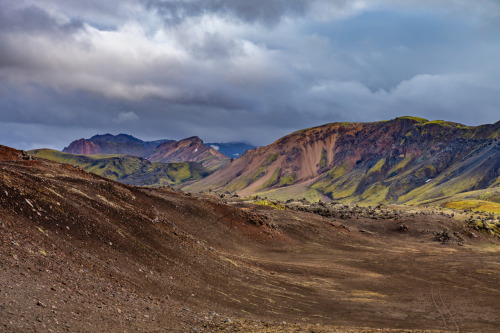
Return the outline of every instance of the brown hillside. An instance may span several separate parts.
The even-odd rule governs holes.
[[[195,198],[166,189],[147,189],[131,187],[90,174],[70,165],[31,158],[23,153],[0,145],[0,331],[11,332],[116,332],[131,331],[154,332],[240,332],[372,332],[379,329],[390,332],[427,330],[495,332],[500,324],[497,312],[500,297],[498,268],[500,243],[491,236],[467,227],[461,217],[442,212],[388,209],[364,209],[353,206],[332,206],[328,217],[297,210],[277,210],[240,201],[223,201],[217,197]]]

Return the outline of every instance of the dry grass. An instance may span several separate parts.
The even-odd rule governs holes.
[[[500,204],[494,202],[479,200],[465,200],[463,201],[459,201],[449,202],[444,205],[445,207],[455,209],[464,210],[468,210],[498,214],[500,214]]]

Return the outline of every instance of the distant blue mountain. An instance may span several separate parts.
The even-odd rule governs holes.
[[[238,158],[248,150],[255,149],[256,147],[247,143],[239,142],[234,142],[230,143],[206,143],[204,144],[215,149],[230,158]]]

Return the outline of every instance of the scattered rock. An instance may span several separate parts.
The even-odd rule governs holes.
[[[23,160],[33,160],[33,157],[29,155],[24,151],[20,151],[20,153],[18,155],[19,158]]]
[[[409,227],[404,223],[399,226],[399,231],[401,232],[408,231],[409,229]]]
[[[436,233],[436,235],[435,239],[445,244],[448,243],[450,243],[452,240],[452,236],[448,228],[446,228],[441,232]]]

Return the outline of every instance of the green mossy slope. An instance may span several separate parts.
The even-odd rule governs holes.
[[[64,163],[73,164],[82,168],[86,171],[114,180],[124,183],[141,186],[163,186],[167,185],[171,186],[178,185],[185,182],[200,179],[208,175],[210,173],[198,163],[192,162],[160,163],[153,163],[145,159],[139,157],[124,155],[79,155],[64,153],[54,150],[46,149],[30,150],[28,153],[33,156]]]

